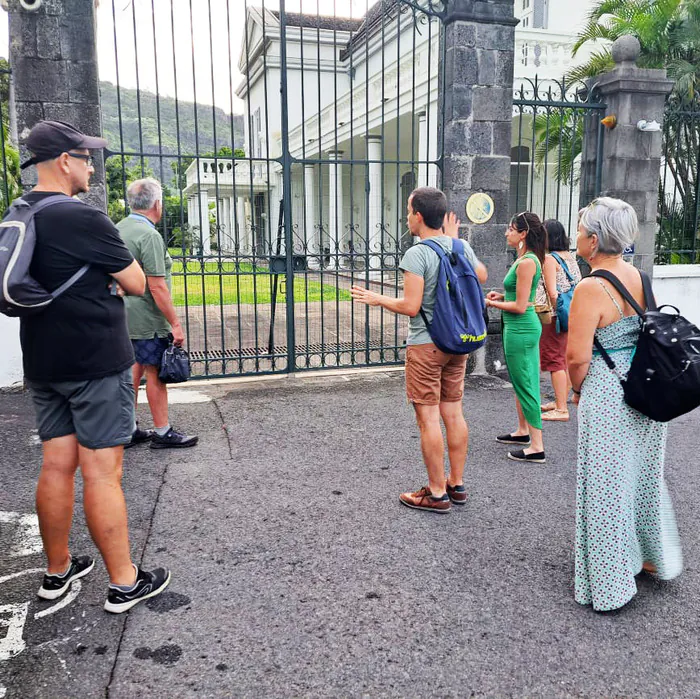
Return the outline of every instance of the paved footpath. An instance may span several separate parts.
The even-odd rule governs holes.
[[[26,394],[0,395],[0,698],[263,697],[399,696],[692,697],[700,695],[700,602],[699,587],[700,477],[697,454],[700,410],[672,423],[666,471],[683,539],[686,569],[679,580],[664,584],[642,574],[636,599],[622,611],[599,615],[574,603],[572,590],[576,423],[546,426],[547,466],[524,465],[508,461],[493,436],[513,427],[514,405],[508,385],[498,379],[469,377],[464,401],[473,440],[466,477],[468,506],[443,517],[400,507],[398,492],[425,484],[414,420],[403,396],[402,373],[383,372],[342,377],[320,374],[231,385],[192,384],[179,390],[172,421],[179,427],[200,434],[200,447],[178,452],[153,452],[143,446],[126,452],[125,477],[134,560],[171,566],[174,580],[166,594],[119,617],[102,612],[107,580],[103,564],[73,589],[65,606],[36,599],[43,563],[32,513],[40,450],[32,438],[33,414]],[[95,555],[78,505],[74,526],[73,551]]]

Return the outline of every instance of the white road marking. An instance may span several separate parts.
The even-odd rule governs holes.
[[[4,605],[0,606],[0,628],[6,627],[7,631],[4,637],[0,637],[0,661],[5,661],[20,654],[26,648],[26,644],[22,636],[28,608],[30,602],[23,602],[25,603]]]
[[[211,402],[212,398],[204,392],[191,389],[181,389],[168,387],[168,404],[187,404]],[[139,389],[139,402],[145,404],[147,399],[144,386]]]
[[[0,578],[0,584],[21,576],[26,575],[37,573],[43,573],[45,569],[41,568],[34,568],[32,569],[28,569],[7,575]]]
[[[24,514],[16,512],[12,512],[0,511],[0,523],[13,524],[16,526],[16,531],[13,544],[10,552],[10,556],[15,557],[20,557],[32,555],[41,552],[43,548],[39,529],[38,518],[36,514]]]
[[[81,590],[82,585],[80,580],[75,580],[71,585],[71,587],[67,594],[56,604],[48,608],[34,614],[34,619],[38,619],[47,616],[56,612],[70,604],[78,595]]]

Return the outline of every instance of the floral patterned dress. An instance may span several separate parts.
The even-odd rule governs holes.
[[[656,567],[658,577],[665,580],[675,578],[682,571],[682,556],[674,512],[664,477],[664,467],[667,426],[646,417],[625,404],[621,382],[595,351],[588,374],[582,386],[578,415],[579,427],[578,450],[575,562],[575,600],[582,605],[592,604],[597,612],[617,609],[628,603],[637,592],[635,576],[641,572],[643,562],[650,562]],[[621,316],[620,320],[596,331],[596,335],[624,375],[629,369],[640,328],[639,316],[625,317],[613,298]]]

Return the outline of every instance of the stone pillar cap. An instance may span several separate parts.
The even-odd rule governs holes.
[[[636,65],[636,62],[641,53],[641,45],[638,39],[631,35],[623,35],[614,41],[611,51],[612,58],[617,65],[628,64]]]

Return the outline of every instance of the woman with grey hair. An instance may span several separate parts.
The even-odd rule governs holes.
[[[629,369],[640,331],[640,318],[610,283],[598,277],[587,277],[577,285],[571,306],[567,359],[579,420],[575,563],[575,600],[581,604],[591,604],[597,612],[622,608],[637,592],[635,576],[644,571],[664,580],[675,578],[682,571],[682,556],[673,508],[664,479],[664,458],[667,424],[653,421],[625,404],[621,382],[592,347],[595,336],[609,353],[614,353],[617,366],[624,375]],[[607,270],[617,277],[641,306],[645,307],[641,276],[636,268],[622,260],[622,252],[635,241],[638,229],[637,217],[633,208],[624,201],[601,196],[580,212],[576,251],[594,270]]]

